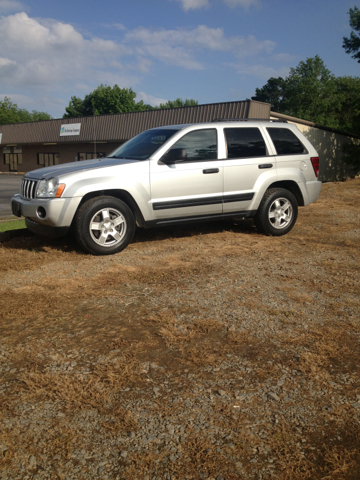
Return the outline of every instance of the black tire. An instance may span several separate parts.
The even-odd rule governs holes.
[[[135,230],[135,221],[133,213],[126,203],[114,197],[108,196],[103,196],[91,199],[84,203],[77,212],[74,221],[74,231],[76,239],[81,248],[90,253],[97,255],[108,255],[117,253],[123,250],[132,240]]]
[[[296,222],[298,214],[298,205],[295,196],[288,190],[281,188],[273,188],[266,191],[254,219],[255,224],[259,232],[274,236],[279,236],[287,234],[294,226]]]

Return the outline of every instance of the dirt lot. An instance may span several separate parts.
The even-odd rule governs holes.
[[[48,240],[27,235],[0,244],[1,285],[0,310],[0,479],[140,479],[312,479],[360,479],[360,273],[360,178],[348,182],[324,185],[318,203],[301,209],[296,227],[286,237],[274,238],[258,235],[251,222],[231,222],[137,232],[133,243],[122,253],[109,257],[93,257],[82,253],[72,240]]]

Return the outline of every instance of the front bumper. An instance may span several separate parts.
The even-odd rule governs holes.
[[[28,218],[39,225],[49,227],[70,227],[75,214],[81,201],[81,197],[65,198],[37,199],[25,200],[18,194],[12,198],[12,211],[14,215]]]
[[[25,222],[26,226],[31,232],[48,237],[60,237],[64,236],[69,232],[70,228],[71,227],[54,227],[43,225],[41,225],[36,222],[35,222],[29,218],[25,218]]]

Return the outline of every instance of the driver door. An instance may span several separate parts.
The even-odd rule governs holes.
[[[160,160],[151,163],[150,172],[151,196],[151,206],[154,219],[170,219],[203,216],[222,213],[223,179],[223,161],[218,159],[217,151],[218,141],[216,128],[208,129],[198,129],[187,133],[171,147],[169,151]]]

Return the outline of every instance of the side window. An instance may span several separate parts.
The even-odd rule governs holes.
[[[295,154],[300,154],[307,153],[306,149],[297,137],[291,130],[284,128],[276,128],[269,127],[267,130],[273,142],[276,149],[278,155]]]
[[[266,148],[264,140],[259,129],[257,128],[224,128],[227,146],[227,159],[236,158],[242,158],[266,156]]]
[[[196,161],[213,160],[217,159],[217,129],[207,129],[205,130],[197,130],[184,135],[179,141],[174,144],[170,150],[170,152],[174,149],[186,149],[186,158],[182,161]]]

